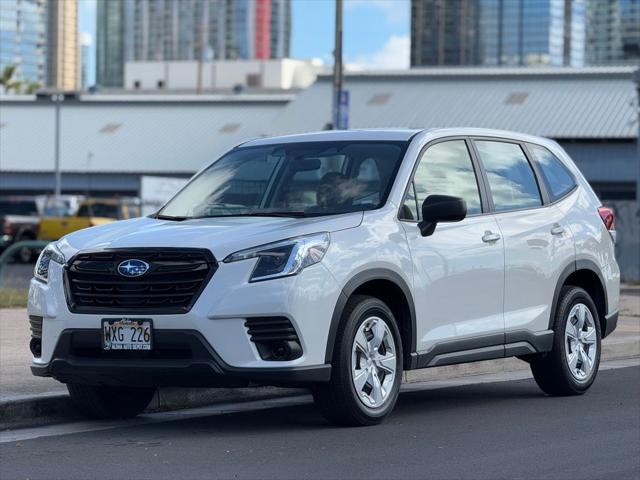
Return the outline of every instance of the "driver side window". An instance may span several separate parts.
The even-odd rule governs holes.
[[[407,219],[420,220],[422,203],[430,195],[436,194],[454,196],[462,198],[466,201],[468,215],[479,214],[482,210],[478,184],[470,155],[464,140],[452,140],[438,143],[428,148],[421,157],[412,182],[409,187],[403,208],[403,218]]]

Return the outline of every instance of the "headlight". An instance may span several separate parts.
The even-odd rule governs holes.
[[[50,262],[53,261],[62,265],[66,262],[64,256],[55,243],[51,243],[44,248],[44,249],[41,253],[36,263],[34,270],[34,277],[46,283],[48,279]]]
[[[320,262],[324,256],[330,244],[330,236],[327,232],[305,236],[297,237],[244,250],[231,254],[224,259],[225,263],[234,262],[254,258],[259,258],[248,281],[253,282],[295,275],[307,267]]]

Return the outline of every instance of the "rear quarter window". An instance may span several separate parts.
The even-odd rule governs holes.
[[[554,201],[563,197],[575,188],[576,184],[573,176],[561,160],[560,160],[547,149],[537,145],[529,144],[528,147],[534,160],[538,165],[544,181],[551,198]]]

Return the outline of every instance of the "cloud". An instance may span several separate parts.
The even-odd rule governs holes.
[[[410,52],[410,40],[409,35],[391,35],[381,49],[375,52],[358,56],[353,60],[354,67],[359,67],[367,69],[405,69],[409,68]]]
[[[347,10],[356,10],[362,8],[373,8],[382,11],[389,25],[408,25],[409,21],[410,11],[409,0],[345,0],[344,4]]]

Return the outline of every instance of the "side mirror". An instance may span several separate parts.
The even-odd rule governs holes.
[[[466,216],[467,212],[466,203],[464,199],[458,197],[443,195],[429,195],[424,201],[422,205],[422,219],[418,224],[422,236],[426,237],[432,235],[438,222],[457,222],[463,220]]]

